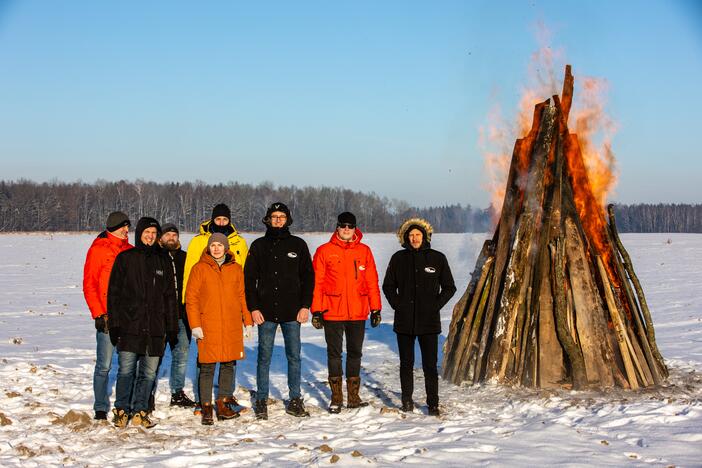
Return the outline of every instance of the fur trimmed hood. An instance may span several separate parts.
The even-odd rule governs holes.
[[[407,236],[412,227],[419,227],[425,234],[424,243],[428,245],[431,241],[431,237],[433,232],[433,227],[428,221],[422,218],[410,218],[403,222],[398,230],[397,235],[400,244],[405,248],[408,244]]]

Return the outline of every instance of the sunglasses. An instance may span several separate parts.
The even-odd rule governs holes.
[[[337,226],[339,228],[355,229],[356,227],[356,225],[351,223],[338,223]]]

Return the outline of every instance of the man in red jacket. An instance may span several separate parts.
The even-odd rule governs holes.
[[[100,233],[94,241],[88,251],[84,267],[83,288],[84,296],[95,323],[97,347],[97,353],[93,381],[95,419],[105,419],[109,410],[108,383],[114,349],[109,337],[109,328],[107,316],[107,293],[110,275],[116,257],[120,252],[133,248],[128,242],[128,234],[130,222],[126,214],[118,211],[109,214],[106,224],[106,230]]]
[[[360,367],[365,329],[365,321],[371,313],[371,326],[376,327],[380,322],[381,301],[378,283],[378,275],[371,249],[361,242],[363,234],[356,226],[356,218],[350,211],[339,214],[336,230],[329,241],[318,248],[314,256],[315,285],[312,306],[313,316],[312,323],[317,329],[324,328],[327,350],[329,382],[332,392],[332,397],[328,412],[339,413],[343,404],[342,379],[342,343],[345,334],[347,355],[346,366],[347,388],[348,393],[347,408],[356,408],[367,405],[359,397],[360,381]]]

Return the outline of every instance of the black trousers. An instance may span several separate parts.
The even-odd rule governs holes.
[[[200,363],[199,387],[200,391],[200,398],[202,403],[212,403],[212,398],[214,374],[217,363]],[[218,393],[217,398],[232,397],[231,392],[234,373],[234,365],[236,365],[236,361],[229,361],[220,363],[219,377],[218,382]]]
[[[325,321],[324,326],[325,338],[327,346],[328,372],[329,377],[342,377],[342,348],[344,334],[346,337],[346,377],[358,377],[360,373],[360,367],[362,355],[362,349],[365,333],[365,320],[357,320],[353,321]]]
[[[400,358],[400,374],[402,397],[402,402],[411,400],[414,388],[414,378],[413,374],[414,364],[414,348],[415,338],[419,343],[422,360],[422,365],[425,381],[425,387],[427,398],[426,402],[429,407],[438,406],[439,401],[438,394],[438,376],[437,365],[438,343],[438,334],[418,335],[408,335],[396,333]]]

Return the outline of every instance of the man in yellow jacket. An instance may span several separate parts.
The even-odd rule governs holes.
[[[199,234],[192,239],[188,246],[186,260],[184,270],[182,301],[186,304],[187,289],[187,285],[190,273],[193,268],[201,258],[203,252],[207,249],[209,239],[213,233],[221,233],[227,237],[229,244],[230,250],[234,255],[234,261],[243,268],[248,252],[248,248],[245,240],[237,231],[235,227],[231,222],[231,212],[229,208],[226,204],[221,203],[213,207],[211,219],[204,221],[200,224]],[[196,402],[200,403],[199,392],[199,388],[196,382],[194,385],[194,395]],[[232,404],[236,406],[236,400],[232,399]],[[198,408],[195,413],[199,413]]]
[[[213,208],[211,219],[204,221],[200,224],[199,234],[194,237],[189,244],[187,250],[187,254],[184,271],[184,279],[182,300],[185,304],[185,297],[187,293],[187,284],[190,272],[192,268],[200,259],[204,250],[207,249],[208,241],[212,233],[217,232],[224,234],[228,238],[230,249],[234,254],[234,260],[243,268],[248,252],[247,244],[243,237],[239,235],[235,227],[231,222],[231,212],[229,208],[226,204],[220,203]]]

